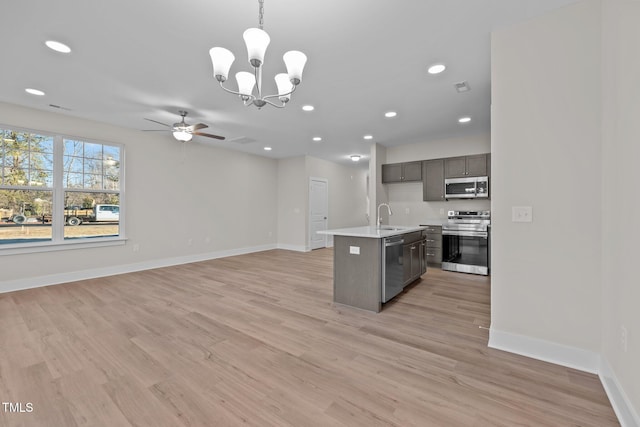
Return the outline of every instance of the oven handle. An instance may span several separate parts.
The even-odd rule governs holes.
[[[485,239],[489,238],[488,237],[488,233],[486,232],[469,231],[453,230],[442,230],[442,235],[460,236],[463,237],[479,237]]]

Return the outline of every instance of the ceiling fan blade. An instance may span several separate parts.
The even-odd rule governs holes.
[[[194,131],[198,131],[196,130],[207,128],[208,126],[208,125],[201,123],[197,123],[199,124],[190,125],[187,127],[187,131],[193,132]]]
[[[143,119],[162,125],[167,127],[171,127],[170,125],[154,120],[146,118]]]
[[[152,129],[148,129],[146,130],[141,130],[144,132],[165,132],[168,130],[162,129],[156,129],[150,130]]]
[[[225,137],[211,134],[199,132],[194,132],[191,134],[195,135],[204,136],[221,140],[225,140],[226,139]]]

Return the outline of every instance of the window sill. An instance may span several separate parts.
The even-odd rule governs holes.
[[[81,249],[125,245],[127,240],[125,237],[107,237],[98,239],[94,238],[80,241],[76,240],[69,240],[61,242],[40,242],[17,244],[12,244],[4,246],[0,246],[0,256],[9,255],[49,252],[67,250]]]

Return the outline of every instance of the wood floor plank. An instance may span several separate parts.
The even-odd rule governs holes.
[[[565,426],[603,427],[619,425],[597,376],[486,347],[490,320],[490,278],[431,269],[418,281],[383,307],[381,313],[372,313],[332,303],[333,250],[323,249],[305,253],[276,250],[27,290],[0,295],[0,358],[0,393],[4,399],[34,403],[33,414],[0,414],[0,426],[280,426],[398,426],[402,427],[445,426]]]

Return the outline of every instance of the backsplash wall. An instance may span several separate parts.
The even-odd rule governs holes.
[[[446,220],[448,210],[490,210],[490,200],[458,200],[431,202],[426,202],[422,200],[422,183],[406,183],[388,184],[389,203],[393,210],[393,214],[390,218],[390,224],[395,225],[419,225],[424,223],[429,220]]]

